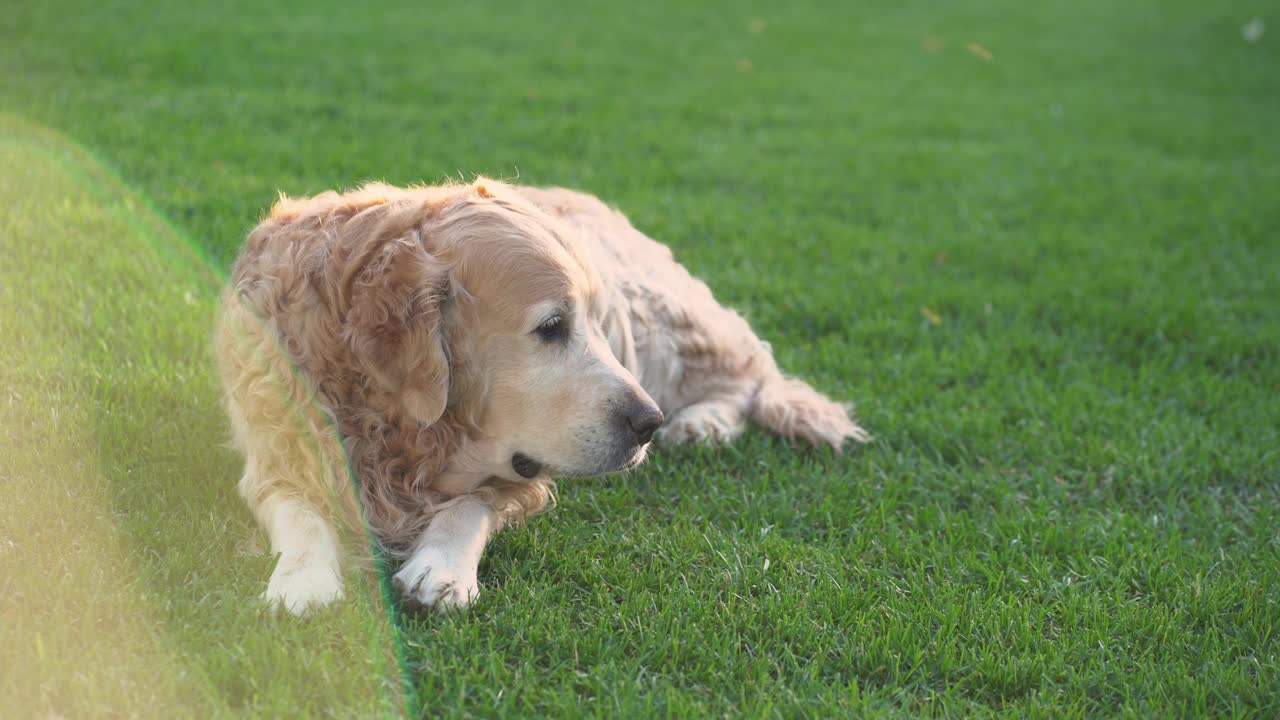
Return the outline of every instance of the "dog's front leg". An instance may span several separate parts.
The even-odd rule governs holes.
[[[342,598],[343,592],[337,538],[330,524],[308,503],[298,498],[272,497],[256,508],[269,532],[272,550],[279,558],[264,597],[273,608],[282,607],[294,615],[302,615],[313,609],[324,607]]]
[[[437,512],[414,546],[413,552],[393,580],[407,605],[418,605],[442,611],[455,607],[466,607],[477,597],[479,590],[477,575],[479,561],[487,541],[498,525],[497,515],[487,503],[475,496],[463,496],[452,501]]]

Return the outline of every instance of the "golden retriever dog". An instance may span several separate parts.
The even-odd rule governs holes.
[[[297,615],[343,598],[344,528],[370,534],[385,556],[401,564],[393,579],[406,605],[440,609],[467,606],[478,594],[477,569],[484,546],[493,533],[548,505],[555,478],[595,476],[639,465],[652,441],[727,443],[751,420],[778,434],[840,449],[847,440],[869,440],[844,406],[780,372],[769,350],[739,314],[716,303],[708,287],[677,263],[668,249],[635,229],[624,216],[591,196],[567,190],[518,187],[482,178],[474,182],[405,189],[374,183],[352,192],[280,199],[247,239],[223,298],[215,347],[235,444],[246,460],[239,491],[266,532],[278,561],[263,597]]]

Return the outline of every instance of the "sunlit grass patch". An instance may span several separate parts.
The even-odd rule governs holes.
[[[234,495],[235,464],[224,445],[227,434],[207,356],[218,275],[189,247],[78,149],[10,119],[0,139],[0,416],[5,433],[0,465],[5,513],[0,525],[0,570],[3,611],[0,621],[0,695],[14,716],[140,714],[162,717],[313,713],[349,716],[399,712],[405,708],[395,636],[375,575],[356,573],[348,593],[354,600],[309,623],[271,617],[257,598],[272,563]]]

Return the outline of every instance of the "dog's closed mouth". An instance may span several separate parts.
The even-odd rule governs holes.
[[[521,453],[518,452],[513,455],[511,463],[513,470],[522,477],[527,479],[531,479],[541,472],[543,465],[539,462]]]

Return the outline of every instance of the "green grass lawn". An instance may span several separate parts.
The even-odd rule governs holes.
[[[769,717],[916,716],[1280,716],[1280,13],[1267,2],[894,3],[650,3],[535,6],[240,2],[126,4],[48,0],[5,3],[0,16],[0,622],[0,706],[17,716],[377,716],[419,706],[432,716]],[[387,610],[373,578],[351,578],[353,602],[305,621],[272,618],[257,602],[273,563],[233,488],[238,476],[208,352],[218,278],[275,192],[309,193],[374,178],[405,184],[475,173],[587,189],[614,203],[750,318],[787,369],[857,406],[876,443],[842,455],[791,446],[755,431],[730,450],[666,450],[630,475],[561,484],[559,508],[495,539],[481,568],[482,599],[464,616],[405,618]],[[1260,15],[1271,28],[1248,43],[1240,27]]]

